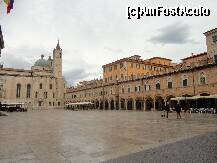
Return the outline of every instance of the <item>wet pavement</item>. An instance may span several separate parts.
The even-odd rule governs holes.
[[[59,163],[64,162],[68,163],[72,162],[79,163],[100,162],[137,152],[185,139],[211,132],[217,131],[217,115],[189,114],[182,114],[182,119],[177,120],[175,113],[170,114],[169,119],[162,118],[160,112],[147,112],[125,111],[77,111],[55,110],[45,110],[43,111],[30,111],[26,113],[11,113],[6,117],[0,117],[0,163],[16,162],[21,163]]]

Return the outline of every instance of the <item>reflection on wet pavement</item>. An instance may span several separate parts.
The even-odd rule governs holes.
[[[175,113],[170,114],[169,119],[161,118],[159,112],[108,111],[77,111],[77,112],[61,110],[47,110],[43,111],[30,111],[26,113],[12,113],[7,117],[0,117],[0,163],[17,162],[23,163],[30,162],[43,163],[80,162],[85,163],[94,162],[98,162],[114,158],[143,150],[179,140],[188,138],[217,130],[217,115],[186,114],[182,114],[183,119],[177,121]]]

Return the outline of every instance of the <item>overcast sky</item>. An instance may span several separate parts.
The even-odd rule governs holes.
[[[202,34],[206,31],[217,27],[217,1],[213,0],[148,0],[112,0],[20,0],[15,0],[14,4],[14,8],[8,16],[6,13],[6,8],[3,2],[0,5],[0,22],[4,36],[5,48],[2,52],[2,59],[5,67],[9,67],[30,69],[30,68],[42,53],[47,57],[52,54],[52,50],[56,45],[58,39],[60,39],[60,43],[63,50],[63,70],[65,77],[71,86],[79,80],[88,80],[102,76],[102,65],[116,60],[125,57],[133,55],[140,55],[144,59],[156,56],[171,58],[175,62],[180,62],[180,59],[190,55],[192,53],[196,54],[206,51],[205,36]],[[189,7],[193,7],[201,5],[211,9],[211,16],[207,17],[144,17],[140,20],[127,20],[127,6],[134,6],[136,5],[144,5],[153,7],[157,5],[161,5],[171,7],[179,5],[184,5]]]

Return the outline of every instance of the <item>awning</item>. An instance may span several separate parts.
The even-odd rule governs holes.
[[[65,105],[67,106],[80,105],[93,105],[95,103],[89,102],[79,102],[75,103],[71,103]]]
[[[172,101],[186,100],[190,100],[205,99],[217,99],[217,94],[213,94],[215,95],[205,96],[200,96],[200,95],[189,97],[181,97],[171,98]]]
[[[0,103],[3,105],[24,105],[24,103],[20,102],[10,102],[4,101]]]

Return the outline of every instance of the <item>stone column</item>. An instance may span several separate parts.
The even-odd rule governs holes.
[[[144,107],[144,111],[146,111],[146,100],[144,100],[143,103]]]
[[[105,110],[105,101],[103,99],[103,110]]]
[[[134,98],[133,103],[133,110],[136,110],[136,100]]]
[[[119,100],[118,102],[119,106],[119,110],[123,109],[121,107],[121,101]]]
[[[153,102],[153,106],[154,106],[153,110],[156,111],[156,99],[154,97]]]
[[[101,101],[99,101],[99,105],[98,109],[100,110],[101,106]]]
[[[111,110],[111,101],[108,101],[108,110]]]
[[[125,107],[126,109],[124,110],[128,110],[127,101],[126,99],[125,102]]]

